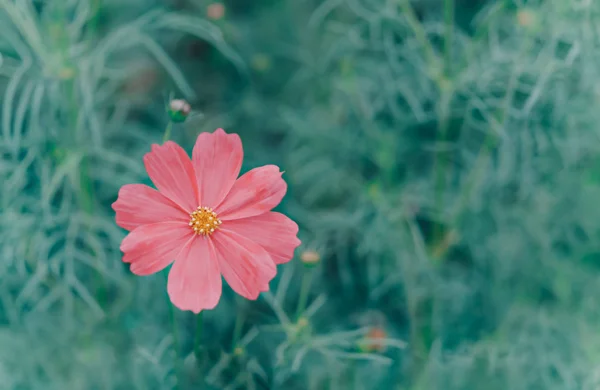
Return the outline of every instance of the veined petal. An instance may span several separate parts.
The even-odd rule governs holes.
[[[285,263],[292,259],[296,248],[300,245],[300,241],[297,237],[298,230],[298,225],[288,217],[278,212],[268,212],[263,214],[256,216],[228,221],[225,226],[227,230],[232,231],[249,239],[259,244],[269,253],[275,264],[280,264]]]
[[[120,248],[124,253],[123,261],[127,263],[131,263],[131,270],[134,274],[141,275],[149,275],[160,271],[166,267],[173,261],[184,245],[193,235],[192,231],[187,224],[179,222],[161,222],[147,225],[141,225],[129,233],[122,242]]]
[[[230,190],[238,177],[242,165],[243,155],[243,150],[240,137],[236,134],[228,134],[222,129],[218,129],[213,133],[201,133],[198,137],[195,145],[193,151],[192,159],[195,172],[198,189],[200,204],[209,207],[214,207],[222,201]]]
[[[189,157],[181,147],[172,141],[167,141],[163,146],[152,145],[152,151],[143,156],[146,169],[153,183],[162,194],[178,205],[187,212],[190,212],[199,206],[193,166]]]
[[[267,251],[258,244],[249,239],[234,232],[225,229],[221,229],[210,237],[214,243],[221,273],[233,290],[242,296],[248,299],[256,299],[261,291],[266,291],[269,283],[276,274],[276,266]]]
[[[167,290],[172,303],[181,310],[190,310],[196,314],[205,309],[213,309],[219,301],[222,291],[222,282],[214,246],[210,239],[199,237],[194,237],[187,242],[179,253],[169,273]]]
[[[257,168],[249,171],[240,177],[234,184],[231,190],[222,203],[216,207],[216,211],[220,219],[224,221],[249,217],[262,214],[269,211],[280,203],[287,190],[287,185],[283,179],[278,167],[274,165],[269,165]]]
[[[185,222],[190,218],[181,208],[157,191],[143,184],[129,184],[124,186],[119,190],[118,199],[111,205],[116,213],[116,222],[118,226],[130,231],[141,225],[154,223],[172,221]]]

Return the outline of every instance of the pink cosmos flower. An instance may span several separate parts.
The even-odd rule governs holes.
[[[154,144],[151,151],[144,156],[145,168],[158,191],[142,184],[128,184],[120,189],[117,200],[112,206],[116,213],[116,221],[119,226],[130,231],[123,241],[120,248],[124,253],[123,261],[131,264],[130,269],[135,275],[149,275],[161,271],[174,261],[169,273],[167,290],[173,304],[182,310],[190,310],[197,313],[204,309],[212,309],[218,304],[222,290],[221,274],[235,292],[248,299],[256,299],[261,291],[268,291],[270,281],[276,274],[276,265],[290,261],[299,243],[297,224],[283,214],[271,211],[282,199],[288,188],[277,166],[269,165],[253,169],[238,178],[242,163],[243,151],[240,136],[219,129],[212,133],[203,133],[198,136],[191,159],[179,145],[170,141],[161,146]]]

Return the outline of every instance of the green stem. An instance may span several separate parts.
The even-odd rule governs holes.
[[[88,217],[93,218],[94,214],[95,197],[92,179],[92,172],[89,161],[87,156],[81,160],[79,177],[80,179],[80,206]],[[103,309],[107,309],[106,300],[109,282],[106,280],[106,276],[102,272],[97,272],[94,277],[95,296],[98,303]]]
[[[194,347],[194,353],[197,359],[200,360],[201,352],[202,335],[203,327],[203,311],[201,311],[197,316],[197,320],[195,336]]]
[[[169,121],[166,127],[166,129],[163,138],[163,143],[164,143],[170,139],[173,123],[172,121]]]
[[[239,313],[236,317],[234,328],[232,343],[232,348],[234,349],[236,348],[241,336],[242,327],[244,322],[242,317]]]
[[[204,388],[204,375],[203,370],[204,360],[202,357],[202,343],[203,321],[203,310],[196,317],[197,322],[194,342],[194,355],[196,359],[196,364],[198,371],[198,377],[200,378],[198,390]]]
[[[457,209],[454,214],[455,224],[459,222],[467,206],[470,199],[471,193],[476,184],[481,180],[485,172],[485,163],[499,141],[496,133],[502,130],[509,118],[509,112],[513,103],[514,95],[514,91],[517,85],[518,78],[520,74],[519,70],[516,66],[512,69],[505,94],[503,105],[498,120],[492,118],[491,125],[495,128],[496,132],[492,131],[488,132],[471,170],[459,195]],[[525,42],[519,52],[522,53],[528,51],[529,45]]]
[[[174,367],[176,382],[176,389],[178,389],[180,385],[181,366],[181,362],[179,358],[180,354],[180,348],[179,337],[176,318],[175,313],[175,308],[172,304],[168,298],[169,310],[169,314],[171,325],[173,338],[174,360]],[[168,278],[167,273],[165,273],[165,277]]]
[[[444,52],[446,72],[446,76],[451,77],[452,46],[454,22],[454,0],[444,0],[444,9],[445,27],[444,48]]]
[[[98,29],[99,19],[100,10],[102,5],[102,0],[91,0],[91,17],[88,23],[88,37],[94,37]]]
[[[404,15],[409,26],[413,32],[417,41],[421,44],[425,51],[425,55],[429,66],[433,66],[439,63],[439,60],[433,47],[427,36],[427,34],[419,20],[409,0],[400,0],[400,8]]]
[[[446,180],[446,173],[447,158],[444,151],[436,153],[434,164],[435,184],[435,202],[436,210],[441,214],[444,207],[444,196]],[[438,120],[437,142],[443,144],[446,140],[449,121],[449,115],[450,103],[452,92],[447,90],[442,90],[442,94],[438,108]],[[434,248],[443,238],[443,230],[441,225],[438,221],[434,227],[433,238],[432,242]]]
[[[410,321],[410,343],[411,347],[410,364],[411,373],[410,377],[411,389],[424,389],[422,382],[425,371],[425,367],[433,340],[432,313],[432,302],[430,297],[421,298],[409,297],[408,302],[408,306]]]
[[[498,142],[495,134],[489,131],[479,151],[475,161],[473,164],[473,168],[468,175],[464,185],[459,194],[456,210],[453,215],[454,225],[460,223],[464,211],[467,207],[473,190],[482,177],[485,172],[486,162],[490,154]]]
[[[301,287],[300,294],[296,314],[296,320],[298,320],[306,307],[309,292],[312,278],[312,270],[305,269],[303,274]]]

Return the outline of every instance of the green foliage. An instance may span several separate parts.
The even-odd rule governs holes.
[[[596,35],[600,6],[591,1],[567,0],[526,1],[358,0],[226,2],[224,17],[211,21],[208,1],[0,0],[0,183],[0,389],[194,389],[200,387],[220,389],[556,389],[591,390],[600,386],[600,309],[600,207],[599,131],[600,49]],[[173,309],[166,295],[165,274],[135,278],[121,261],[119,245],[125,233],[115,225],[111,205],[123,183],[148,182],[141,159],[153,143],[160,142],[168,120],[165,104],[172,94],[189,100],[194,110],[185,123],[174,125],[170,136],[189,150],[198,133],[222,127],[241,136],[245,147],[245,170],[270,162],[280,165],[290,188],[280,210],[299,222],[303,244],[292,262],[279,266],[279,275],[257,301],[244,301],[227,288],[217,308],[204,314],[202,351],[194,355],[195,318]],[[306,269],[300,260],[305,252],[321,255],[318,266]],[[375,346],[373,329],[383,330],[383,339]]]

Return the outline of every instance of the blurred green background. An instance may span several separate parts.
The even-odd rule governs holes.
[[[214,2],[206,0],[0,0],[0,390],[208,389],[589,390],[600,389],[600,4],[591,0],[267,0]],[[195,110],[185,123],[174,126],[171,138],[190,152],[197,134],[220,127],[241,135],[245,151],[244,171],[267,163],[280,165],[290,189],[279,209],[299,223],[302,243],[291,262],[281,266],[268,294],[247,302],[226,288],[217,309],[205,312],[200,352],[194,353],[195,315],[173,309],[166,294],[165,274],[136,278],[121,261],[119,245],[126,233],[115,225],[111,204],[124,183],[149,183],[141,157],[162,139],[168,120],[165,108],[171,98],[186,98]]]

